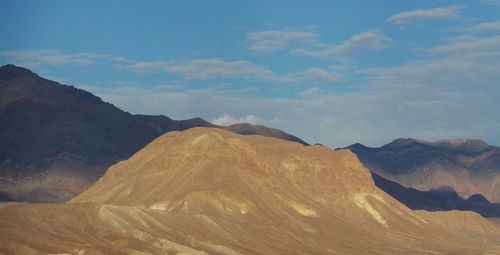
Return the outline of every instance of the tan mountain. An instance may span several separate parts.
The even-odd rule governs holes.
[[[354,154],[347,150],[334,150],[320,146],[304,146],[298,143],[259,136],[244,136],[213,128],[195,128],[185,131],[168,133],[158,138],[127,160],[113,165],[95,185],[65,205],[2,204],[0,210],[0,251],[9,254],[67,253],[78,254],[500,254],[500,232],[495,225],[474,214],[461,224],[459,229],[434,223],[434,215],[412,211],[376,187],[368,170],[363,167]],[[437,218],[461,217],[462,212],[442,212]],[[464,229],[473,234],[473,238],[464,234]]]

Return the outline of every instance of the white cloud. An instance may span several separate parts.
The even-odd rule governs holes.
[[[185,80],[205,80],[223,78],[241,78],[253,81],[262,81],[284,83],[295,83],[303,81],[328,82],[333,82],[340,81],[344,76],[345,67],[332,65],[324,68],[320,67],[312,67],[302,70],[282,74],[278,74],[266,67],[254,64],[245,60],[229,61],[218,59],[195,59],[197,60],[179,61],[149,61],[133,63],[121,66],[140,73],[155,72],[162,72],[180,74]]]
[[[212,120],[211,123],[221,126],[228,126],[233,124],[244,123],[248,123],[254,125],[263,123],[263,120],[252,114],[237,118],[231,116],[227,114],[223,114],[223,115]]]
[[[249,80],[280,82],[292,82],[286,77],[280,76],[268,68],[266,67],[254,64],[245,60],[229,61],[218,59],[194,59],[196,60],[176,61],[152,61],[138,62],[123,66],[126,68],[139,72],[156,72],[160,71],[182,75],[187,80],[204,80],[220,78],[241,78]]]
[[[366,50],[380,50],[386,47],[390,40],[390,39],[382,34],[377,30],[372,30],[364,32],[355,35],[343,42],[337,45],[332,45],[324,47],[320,49],[295,49],[290,52],[294,55],[307,56],[322,58],[329,58],[340,57]]]
[[[219,88],[175,90],[167,87],[135,87],[93,88],[94,93],[128,111],[149,114],[163,114],[178,119],[200,116],[219,123],[254,122],[272,126],[298,136],[312,143],[318,142],[336,147],[344,146],[356,142],[360,142],[370,145],[379,145],[389,141],[396,137],[412,137],[427,140],[433,140],[445,138],[475,137],[499,144],[497,131],[500,127],[498,120],[498,100],[500,93],[498,82],[500,78],[500,48],[492,45],[491,38],[483,38],[488,44],[477,38],[454,38],[439,46],[424,50],[427,54],[423,59],[389,67],[370,68],[357,73],[367,80],[366,84],[345,90],[338,90],[317,86],[306,88],[295,97],[290,98],[270,97],[259,94],[247,95],[234,91],[224,91]],[[458,43],[470,45],[464,50],[464,46],[456,47]],[[484,44],[491,45],[483,50]],[[251,113],[248,117],[241,113]]]
[[[500,6],[500,0],[479,0],[477,1],[481,4],[487,5]]]
[[[128,63],[120,66],[139,73],[161,72],[170,70],[169,69],[169,67],[175,63],[175,61],[141,61],[139,62]]]
[[[329,66],[331,67],[324,68],[316,67],[312,67],[305,70],[296,72],[294,75],[297,79],[302,80],[308,81],[329,82],[336,82],[341,81],[344,77],[344,75],[342,71],[336,70],[335,66]]]
[[[313,87],[309,88],[301,92],[300,95],[304,97],[311,97],[319,95],[320,91],[320,88],[318,87]]]
[[[193,60],[181,63],[171,66],[168,70],[173,73],[178,73],[183,75],[187,80],[198,80],[218,78],[229,78],[236,77],[240,78],[261,80],[268,81],[283,81],[283,78],[278,76],[268,68],[254,64],[244,60],[232,61],[228,61],[217,59],[199,59],[197,60]]]
[[[265,31],[251,32],[246,34],[246,39],[251,43],[250,48],[253,52],[260,54],[267,54],[275,51],[281,49],[285,48],[291,43],[299,42],[302,43],[314,42],[318,36],[315,32],[307,31],[276,31],[271,30]]]
[[[500,32],[500,21],[497,21],[493,22],[487,22],[481,23],[474,25],[457,28],[457,30],[474,33],[493,32]]]
[[[420,9],[402,12],[397,14],[393,15],[386,20],[388,22],[400,24],[408,23],[418,21],[425,20],[448,19],[458,18],[460,14],[461,7],[456,5],[451,6],[429,9]]]
[[[243,122],[266,124],[296,135],[312,143],[317,142],[338,147],[358,142],[374,145],[379,145],[396,137],[413,137],[428,140],[462,137],[475,137],[499,143],[497,131],[500,127],[498,120],[498,107],[500,71],[500,36],[480,37],[467,35],[451,38],[442,45],[422,50],[422,59],[393,66],[354,70],[366,83],[342,91],[314,84],[309,88],[299,87],[296,97],[274,95],[270,97],[257,93],[259,88],[238,86],[239,91],[220,88],[191,89],[187,87],[163,86],[150,87],[128,86],[86,88],[123,109],[134,113],[163,114],[178,119],[200,116],[220,124],[229,124]],[[341,66],[315,66],[282,74],[275,73],[272,69],[243,60],[231,61],[219,59],[196,59],[190,60],[127,62],[116,62],[137,72],[162,72],[179,74],[187,80],[197,80],[223,78],[241,78],[249,80],[270,81],[284,83],[313,81],[330,82],[342,81],[347,72],[353,71]],[[334,57],[347,55],[362,49],[375,50],[383,48],[389,40],[377,31],[369,31],[355,36],[340,44],[321,49],[309,50],[309,55],[317,57]],[[35,58],[39,63],[84,65],[100,58],[90,54],[69,54],[48,52],[41,55],[62,55],[56,58]]]
[[[460,37],[452,38],[448,44],[443,45],[430,48],[424,50],[424,52],[436,54],[458,54],[462,55],[467,54],[498,56],[500,52],[500,35],[496,36],[486,37]]]
[[[105,61],[109,62],[116,67],[124,68],[139,73],[164,73],[179,74],[187,81],[198,80],[225,79],[242,79],[252,81],[260,81],[280,83],[295,83],[303,81],[328,82],[339,81],[343,76],[341,68],[333,68],[332,66],[324,68],[318,67],[311,67],[304,70],[294,71],[282,74],[278,74],[268,67],[255,64],[245,60],[238,60],[230,61],[216,58],[206,59],[178,60],[136,61],[131,59],[110,54],[98,54],[89,52],[67,53],[56,50],[33,50],[29,51],[6,51],[0,52],[0,57],[5,58],[7,62],[30,68],[37,68],[43,65],[93,65],[101,63],[100,61]]]
[[[496,131],[500,127],[497,120],[500,90],[496,83],[500,78],[499,70],[500,60],[484,59],[465,58],[461,56],[447,57],[411,62],[400,66],[366,70],[365,74],[370,79],[364,88],[343,92],[323,90],[320,86],[307,89],[297,98],[273,98],[259,95],[249,96],[217,89],[173,90],[166,87],[146,88],[140,87],[94,88],[90,90],[105,99],[128,111],[149,114],[163,114],[178,119],[200,116],[220,124],[230,124],[242,122],[259,123],[272,126],[298,136],[312,143],[318,142],[339,148],[355,142],[360,142],[370,145],[379,145],[398,137],[412,137],[430,140],[458,137],[476,137],[496,142],[488,138],[496,137]],[[251,111],[246,117],[240,114]]]
[[[27,67],[37,67],[44,64],[53,65],[88,65],[95,64],[96,59],[105,60],[114,62],[123,63],[131,62],[132,60],[110,54],[98,54],[90,52],[83,52],[67,54],[57,50],[43,49],[41,50],[15,51],[4,51],[0,52],[0,57],[4,57],[9,61]]]
[[[500,78],[500,37],[498,37],[461,41],[452,41],[446,44],[423,50],[429,54],[430,58],[417,61],[410,62],[393,67],[379,68],[370,68],[364,71],[373,81],[381,86],[395,86],[399,88],[408,87],[422,88],[426,90],[430,93],[435,89],[440,89],[444,91],[470,92],[475,92],[482,94],[500,93],[500,90],[496,83]]]

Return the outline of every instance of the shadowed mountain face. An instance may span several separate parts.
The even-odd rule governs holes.
[[[375,173],[385,178],[399,183],[406,187],[410,187],[420,190],[430,190],[445,186],[451,187],[464,197],[468,197],[474,194],[483,194],[489,201],[500,202],[500,148],[489,145],[482,141],[469,139],[445,140],[434,142],[428,142],[411,139],[397,139],[379,148],[373,148],[358,144],[347,147],[356,154],[366,167]]]
[[[65,205],[25,204],[0,204],[0,251],[8,254],[21,253],[132,254],[376,254],[499,254],[500,233],[497,227],[477,214],[469,212],[441,212],[437,214],[412,211],[376,187],[369,172],[349,150],[334,150],[320,146],[304,146],[298,143],[260,136],[244,136],[216,128],[194,128],[181,132],[170,132],[156,139],[127,160],[115,164],[90,188]]]
[[[212,126],[211,124],[200,119],[176,121],[164,116],[133,115],[121,110],[86,91],[44,79],[26,69],[8,65],[0,68],[0,174],[2,178],[1,191],[9,194],[12,199],[27,201],[65,201],[89,187],[112,164],[127,158],[159,135],[172,130],[182,130],[195,126]]]
[[[484,217],[491,217],[500,218],[500,204],[490,202],[483,196],[479,194],[475,194],[466,199],[461,197],[450,187],[442,187],[428,191],[421,191],[411,188],[407,188],[395,182],[386,179],[375,173],[372,174],[375,185],[410,208],[414,210],[441,211],[459,210],[464,211],[473,211],[478,213]]]
[[[6,201],[11,200],[37,202],[58,202],[67,201],[87,188],[99,178],[110,165],[127,158],[157,137],[167,132],[175,130],[183,130],[193,127],[214,127],[216,126],[200,118],[176,121],[164,116],[134,115],[123,111],[86,91],[45,79],[26,69],[10,65],[0,67],[0,186],[1,200]],[[280,138],[291,139],[304,143],[302,140],[280,131],[260,126],[242,125],[242,129],[231,126],[229,130],[250,134],[275,135]]]

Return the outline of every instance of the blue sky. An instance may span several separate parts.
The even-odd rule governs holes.
[[[86,89],[130,113],[161,114],[177,119],[199,116],[222,125],[243,122],[272,126],[299,136],[312,143],[321,143],[335,147],[361,142],[371,146],[380,145],[398,137],[410,137],[428,140],[451,138],[479,138],[494,144],[500,144],[500,0],[459,1],[166,1],[2,1],[0,5],[0,64],[11,63],[27,67],[45,77]]]

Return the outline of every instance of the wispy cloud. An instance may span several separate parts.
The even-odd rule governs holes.
[[[491,5],[495,6],[500,7],[500,0],[477,0],[477,2],[479,2],[481,4],[487,5]]]
[[[178,74],[187,80],[233,79],[243,79],[253,81],[261,81],[283,83],[295,83],[303,81],[326,82],[333,82],[342,80],[346,70],[345,66],[332,65],[327,67],[311,67],[304,70],[279,74],[269,68],[252,63],[245,60],[229,61],[218,59],[194,59],[196,60],[174,61],[155,61],[139,62],[123,65],[123,67],[140,73],[157,72],[162,72]]]
[[[473,33],[493,32],[500,32],[500,21],[496,21],[492,22],[487,22],[481,23],[474,25],[467,26],[456,28],[456,30],[468,32]]]
[[[218,88],[174,90],[166,88],[103,88],[95,93],[129,111],[156,114],[164,114],[178,118],[201,116],[219,123],[251,122],[256,119],[265,120],[281,119],[271,125],[297,135],[311,142],[319,142],[334,146],[344,146],[354,142],[361,142],[373,145],[379,145],[399,136],[432,140],[444,138],[475,137],[486,139],[498,143],[496,131],[500,127],[497,120],[500,91],[497,82],[500,78],[500,47],[494,46],[496,39],[492,37],[487,39],[461,37],[450,39],[443,44],[423,51],[427,53],[421,59],[387,67],[367,68],[357,74],[368,81],[349,91],[330,90],[323,86],[304,87],[303,91],[297,93],[297,97],[274,97],[258,94],[249,95],[222,91]],[[326,71],[334,73],[335,67],[320,67]]]
[[[338,70],[336,66],[330,66],[325,68],[317,67],[311,67],[302,71],[298,71],[293,75],[295,79],[307,81],[328,82],[338,82],[344,79],[345,77],[343,70]]]
[[[243,123],[247,123],[255,125],[258,124],[263,124],[264,122],[262,119],[252,114],[249,114],[245,116],[239,117],[233,117],[227,114],[223,114],[223,115],[212,120],[211,123],[221,126],[228,126],[234,124]]]
[[[286,81],[286,79],[277,75],[276,73],[265,67],[251,63],[245,60],[229,61],[218,59],[199,59],[179,63],[174,65],[169,68],[169,72],[182,74],[187,80],[200,80],[218,78],[242,78],[251,80],[253,79],[267,81]]]
[[[178,74],[182,75],[185,80],[204,80],[220,78],[240,78],[248,80],[283,82],[291,82],[288,78],[277,74],[268,68],[266,67],[254,64],[245,60],[229,61],[213,58],[215,59],[200,59],[180,61],[156,61],[138,62],[128,65],[124,65],[124,67],[138,72],[164,72]]]
[[[18,65],[34,68],[44,65],[70,65],[83,66],[99,64],[102,60],[110,63],[115,67],[131,70],[135,72],[144,74],[149,73],[160,73],[177,74],[187,81],[200,80],[227,79],[241,79],[249,81],[261,81],[277,83],[295,83],[304,81],[325,82],[330,82],[342,80],[344,69],[338,66],[318,67],[309,67],[304,70],[292,71],[281,74],[276,73],[271,68],[253,63],[246,60],[235,60],[231,61],[216,58],[204,59],[178,60],[136,61],[128,58],[109,54],[99,54],[86,52],[74,53],[67,53],[56,50],[31,50],[27,51],[6,51],[0,52],[0,57],[5,58],[7,62],[14,63]]]
[[[451,6],[428,9],[420,9],[402,12],[397,14],[393,15],[386,20],[388,22],[400,24],[408,23],[417,21],[426,20],[451,19],[460,17],[460,12],[462,8],[461,6],[453,5]]]
[[[317,33],[310,31],[280,31],[271,30],[267,31],[250,32],[246,34],[246,38],[250,43],[250,49],[254,52],[260,54],[267,54],[287,47],[289,44],[298,42],[303,43],[314,42],[317,38]]]
[[[340,147],[356,142],[362,142],[371,145],[379,145],[399,136],[433,140],[439,138],[446,138],[474,136],[481,134],[485,137],[494,137],[495,133],[487,133],[498,129],[498,124],[495,117],[498,113],[495,107],[498,96],[498,89],[488,91],[485,86],[497,85],[488,79],[478,80],[482,74],[494,78],[498,76],[493,69],[487,69],[473,78],[465,71],[478,63],[469,61],[465,66],[458,67],[452,63],[457,59],[440,60],[416,63],[409,63],[399,67],[373,70],[367,89],[344,92],[328,92],[319,87],[309,88],[302,92],[300,98],[278,98],[255,95],[250,97],[239,94],[224,93],[218,89],[189,89],[180,91],[163,88],[137,87],[99,88],[92,92],[128,111],[151,114],[163,114],[177,119],[198,116],[213,120],[219,124],[230,124],[240,122],[263,123],[257,120],[273,120],[280,118],[281,122],[273,122],[272,126],[297,135],[306,140]],[[258,117],[246,116],[241,113],[247,113]],[[223,117],[222,112],[229,116]],[[269,121],[262,124],[270,125]],[[473,87],[471,81],[476,81]]]
[[[391,40],[387,37],[383,35],[380,31],[376,30],[372,30],[364,32],[355,35],[343,42],[337,45],[333,45],[325,46],[320,49],[295,49],[290,52],[294,55],[301,56],[308,56],[322,58],[330,58],[346,56],[346,55],[362,51],[369,50],[371,51],[376,50],[380,50],[386,47]]]
[[[500,46],[500,36],[494,36],[485,38],[475,37],[464,37],[452,38],[444,44],[423,50],[428,58],[401,64],[393,67],[379,68],[369,68],[365,70],[365,74],[369,76],[372,82],[384,87],[393,86],[400,88],[419,87],[430,92],[431,91],[437,89],[444,91],[456,91],[463,94],[470,92],[478,94],[499,96],[500,90],[495,82],[500,80]]]
[[[106,60],[121,63],[132,62],[130,59],[110,54],[100,54],[89,52],[70,53],[70,54],[62,52],[58,50],[46,49],[42,49],[40,50],[14,51],[4,51],[0,52],[0,57],[4,57],[9,61],[17,64],[29,67],[36,67],[44,64],[53,65],[89,65],[94,64],[98,60]]]
[[[462,55],[466,54],[483,55],[488,55],[492,57],[498,57],[498,54],[500,54],[500,35],[496,36],[486,37],[458,37],[453,39],[447,44],[425,49],[424,52],[436,54],[458,54]]]

